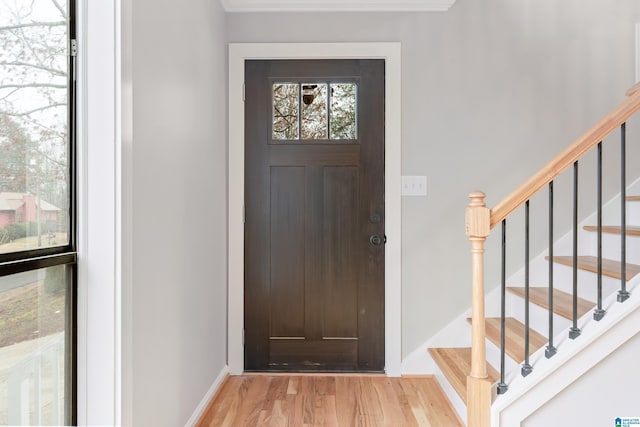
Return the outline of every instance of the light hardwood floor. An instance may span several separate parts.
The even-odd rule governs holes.
[[[434,376],[391,378],[381,376],[327,375],[247,375],[229,377],[212,401],[198,423],[198,427],[243,426],[336,426],[345,427],[368,426],[434,426],[449,427],[464,426],[450,404]]]

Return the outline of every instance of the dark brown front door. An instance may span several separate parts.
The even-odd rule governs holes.
[[[275,60],[245,62],[245,371],[384,371],[384,359],[384,64],[383,60]]]

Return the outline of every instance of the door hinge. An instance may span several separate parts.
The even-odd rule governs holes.
[[[245,102],[245,91],[246,87],[245,83],[243,83],[242,92],[242,101]]]
[[[243,205],[242,220],[244,225],[246,222],[246,205]]]
[[[245,329],[243,329],[242,334],[242,345],[244,348],[245,344]]]

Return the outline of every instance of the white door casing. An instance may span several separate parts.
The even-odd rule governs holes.
[[[229,96],[228,201],[228,365],[231,375],[242,374],[244,369],[243,329],[244,325],[244,115],[243,91],[244,79],[244,64],[246,60],[273,59],[385,59],[385,202],[387,243],[385,249],[385,369],[387,376],[400,376],[401,372],[401,128],[401,43],[280,43],[240,44],[230,43],[229,48]]]

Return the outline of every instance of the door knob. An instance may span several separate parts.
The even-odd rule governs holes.
[[[382,238],[376,234],[374,234],[370,236],[370,243],[376,246],[380,245],[382,242]]]

